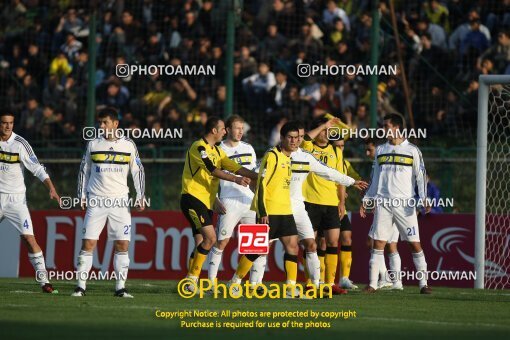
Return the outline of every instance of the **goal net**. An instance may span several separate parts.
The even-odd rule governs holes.
[[[478,125],[477,148],[477,181],[475,267],[477,277],[474,288],[505,289],[510,289],[510,76],[481,76],[479,82]]]

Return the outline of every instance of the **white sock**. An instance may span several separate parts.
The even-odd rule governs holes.
[[[398,252],[394,252],[396,253],[390,253],[389,256],[389,260],[390,270],[394,272],[394,277],[396,278],[396,282],[392,282],[395,283],[400,281],[401,264],[401,260],[400,256]]]
[[[78,279],[77,285],[81,288],[85,290],[86,290],[86,279],[88,276],[88,274],[92,267],[93,259],[93,253],[82,250],[81,250],[78,257],[78,263],[77,267]]]
[[[217,277],[218,270],[222,260],[222,256],[223,250],[221,250],[213,246],[210,252],[210,258],[208,272],[208,276],[209,280],[214,283],[214,282]]]
[[[267,255],[261,255],[254,261],[250,271],[250,278],[249,280],[252,285],[254,285],[262,283],[263,278],[265,271],[267,260]]]
[[[383,255],[383,259],[379,266],[379,272],[380,280],[384,282],[388,281],[386,279],[387,269],[385,259]]]
[[[117,277],[116,284],[116,291],[125,288],[125,283],[127,279],[130,261],[129,256],[127,251],[125,252],[115,252],[114,257],[114,269]]]
[[[42,251],[41,251],[37,253],[28,253],[28,257],[36,273],[36,280],[41,284],[39,285],[44,286],[44,284],[49,283],[47,276],[47,270],[46,270],[44,257]]]
[[[318,257],[317,252],[306,252],[306,264],[309,275],[312,282],[316,287],[319,287],[320,275],[320,262]]]
[[[423,251],[420,251],[422,252],[412,254],[413,258],[413,261],[417,272],[422,272],[423,274],[424,275],[420,275],[419,285],[420,289],[425,286],[427,286],[427,278],[426,280],[427,272],[427,265]]]
[[[382,264],[384,261],[384,250],[379,250],[373,249],[369,263],[369,284],[372,288],[377,289],[378,287],[379,269]]]

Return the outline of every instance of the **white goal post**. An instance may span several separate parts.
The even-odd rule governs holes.
[[[476,213],[475,236],[475,264],[476,278],[474,288],[480,289],[489,288],[509,288],[510,277],[506,268],[508,264],[510,232],[510,211],[508,210],[510,197],[508,192],[510,185],[510,132],[510,75],[481,75],[479,79],[478,100],[477,153],[476,182]],[[488,161],[490,164],[488,177]]]

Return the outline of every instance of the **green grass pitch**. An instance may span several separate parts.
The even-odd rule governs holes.
[[[259,338],[315,339],[320,336],[365,338],[404,338],[408,339],[425,338],[450,338],[465,339],[483,336],[508,339],[510,332],[510,291],[477,291],[469,289],[435,288],[432,296],[419,295],[417,287],[406,287],[404,291],[381,291],[370,296],[359,292],[352,292],[344,296],[335,296],[331,299],[299,300],[214,299],[211,295],[204,298],[183,299],[176,292],[177,281],[129,280],[127,286],[134,299],[113,298],[113,282],[98,281],[89,283],[87,296],[80,298],[70,297],[75,282],[64,281],[56,282],[55,286],[61,293],[57,295],[42,294],[32,279],[0,279],[0,330],[3,339],[77,339],[108,338],[179,339],[183,338],[206,339],[246,339]],[[325,322],[330,322],[331,328],[293,329],[276,328],[240,329],[181,329],[179,320],[155,318],[155,310],[168,311],[188,310],[233,311],[282,311],[311,310],[316,312],[349,310],[356,311],[356,318],[331,320],[319,319]],[[251,319],[228,320],[224,318],[212,319],[199,319],[203,321],[251,321]],[[284,321],[288,318],[274,320],[257,318],[262,321]],[[295,321],[307,320],[291,319]]]

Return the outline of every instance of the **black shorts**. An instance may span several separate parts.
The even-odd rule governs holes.
[[[180,202],[181,209],[186,218],[189,222],[194,234],[195,235],[200,233],[200,228],[205,227],[203,226],[213,225],[213,211],[207,208],[204,203],[195,197],[189,194],[182,194]]]
[[[305,202],[305,208],[310,218],[313,227],[315,231],[327,230],[332,229],[339,229],[341,226],[341,222],[339,217],[338,208],[337,206],[322,205]]]
[[[293,215],[268,215],[269,221],[269,239],[271,240],[280,238],[286,236],[292,236],[298,234],[297,229]]]
[[[343,218],[341,220],[341,227],[340,225],[341,232],[346,231],[352,231],[352,226],[349,218],[347,214],[345,214]]]

